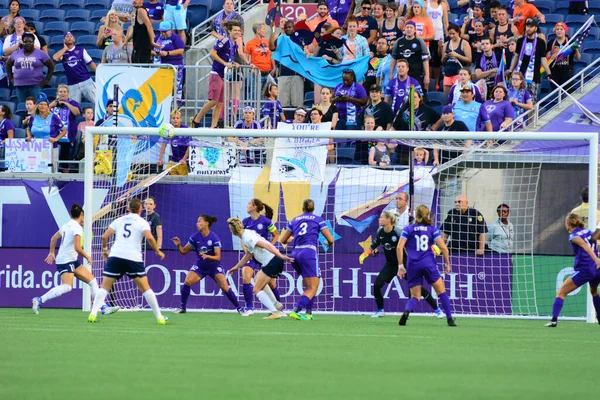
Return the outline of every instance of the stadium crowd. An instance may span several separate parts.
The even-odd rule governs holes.
[[[590,62],[593,52],[579,51],[580,40],[568,40],[584,23],[593,5],[581,1],[561,2],[515,0],[511,3],[494,0],[420,0],[392,2],[328,0],[318,3],[316,16],[303,16],[296,24],[281,17],[278,30],[273,22],[253,24],[254,37],[243,37],[244,20],[232,0],[225,0],[212,22],[209,34],[215,38],[207,102],[192,120],[190,126],[209,126],[204,119],[212,112],[210,127],[223,127],[222,113],[226,70],[252,64],[259,71],[261,92],[259,109],[243,107],[243,119],[226,124],[240,129],[274,127],[280,122],[331,122],[333,130],[390,130],[497,131],[508,127],[516,118],[534,107],[541,94],[554,89],[543,76],[563,85],[573,74],[577,63]],[[95,123],[92,111],[95,99],[94,71],[99,63],[169,63],[177,68],[177,106],[185,102],[185,52],[197,0],[112,0],[20,1],[4,1],[5,15],[0,21],[1,57],[0,106],[0,138],[51,138],[62,161],[81,158],[80,144],[85,138],[85,128]],[[323,87],[272,59],[283,34],[293,38],[306,29],[314,32],[307,44],[294,42],[309,57],[321,57],[330,64],[348,63],[368,55],[368,72],[359,78],[353,69],[346,69],[336,87]],[[371,142],[366,132],[364,141],[353,144],[353,162],[383,168],[396,164],[406,165],[410,158],[404,147],[395,143]],[[414,87],[414,125],[408,95],[410,87]],[[424,161],[435,165],[441,161],[436,151]],[[553,59],[567,45],[572,49],[567,57]],[[182,113],[174,112],[172,124],[181,126]],[[595,26],[585,34],[600,39],[600,31]],[[521,128],[528,122],[522,118],[515,127]],[[248,138],[254,145],[263,142],[258,138]],[[332,147],[329,162],[337,161]],[[234,110],[241,100],[232,98]]]

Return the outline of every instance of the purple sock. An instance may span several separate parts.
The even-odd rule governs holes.
[[[281,297],[279,292],[278,287],[274,287],[276,288],[271,288],[272,291],[275,297],[278,302],[281,302]]]
[[[306,296],[302,295],[294,309],[295,312],[299,312],[307,307],[310,301],[310,299]]]
[[[231,287],[226,294],[226,295],[230,302],[237,308],[239,308],[239,303],[237,298],[235,294],[232,289]]]
[[[556,321],[562,309],[564,303],[564,299],[557,297],[553,305],[552,320],[555,321]]]
[[[306,314],[312,314],[312,313],[314,298],[310,300],[310,301],[306,307]]]
[[[440,307],[443,311],[448,319],[452,319],[452,315],[450,303],[449,298],[446,292],[444,292],[438,296]]]
[[[181,290],[181,306],[179,306],[183,309],[186,309],[187,305],[187,302],[190,295],[191,287],[184,284]]]
[[[408,301],[405,307],[405,311],[411,312],[415,310],[414,309],[416,305],[419,301],[420,300],[414,297],[411,297]]]
[[[593,304],[596,311],[596,314],[597,316],[600,315],[600,296],[594,296],[592,297],[593,301]]]
[[[243,293],[246,306],[246,308],[253,309],[253,285],[251,284],[243,284]]]

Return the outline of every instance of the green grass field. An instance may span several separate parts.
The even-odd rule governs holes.
[[[0,314],[0,399],[311,399],[583,399],[595,392],[595,355],[600,327],[582,322],[562,322],[557,329],[543,328],[543,321],[457,319],[458,328],[447,328],[445,320],[413,316],[406,327],[398,327],[396,315],[374,320],[366,316],[317,316],[314,322],[302,322],[289,319],[276,321],[264,320],[260,314],[245,319],[236,314],[196,313],[172,315],[168,326],[158,326],[150,312],[125,313],[101,317],[96,325],[87,323],[87,314],[74,310],[41,310],[40,315],[33,315],[29,309],[1,309]]]

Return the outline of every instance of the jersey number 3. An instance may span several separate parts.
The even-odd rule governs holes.
[[[131,232],[129,228],[130,228],[131,224],[129,223],[128,223],[124,225],[124,230],[123,237],[128,238],[131,236]]]
[[[305,222],[300,224],[300,231],[298,233],[299,236],[302,236],[306,234],[307,232],[308,224]]]
[[[421,236],[417,235],[415,237],[417,250],[424,251],[426,251],[429,247],[428,242],[429,244],[429,238],[426,234]]]

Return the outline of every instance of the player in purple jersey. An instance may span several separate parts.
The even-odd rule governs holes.
[[[302,209],[303,213],[292,220],[281,235],[280,242],[285,246],[293,237],[294,241],[294,249],[292,253],[292,258],[294,259],[293,266],[296,272],[303,277],[303,283],[306,288],[293,311],[289,314],[291,318],[298,320],[313,320],[312,311],[313,301],[319,287],[321,274],[318,266],[317,247],[319,244],[319,233],[322,233],[326,240],[329,247],[333,246],[334,239],[327,226],[326,222],[319,216],[313,214],[315,208],[314,201],[310,199],[304,200]],[[303,314],[299,312],[304,309],[307,311]]]
[[[579,215],[570,212],[565,221],[565,226],[569,233],[569,240],[575,254],[574,265],[575,272],[568,278],[564,282],[557,292],[556,298],[553,305],[552,320],[544,326],[549,327],[556,327],[558,318],[562,309],[564,302],[564,298],[569,294],[584,284],[589,282],[590,291],[592,295],[593,303],[597,317],[600,315],[600,298],[598,294],[598,286],[600,283],[600,261],[595,252],[595,242],[590,242],[592,238],[591,232],[586,228],[584,223]]]
[[[272,237],[270,243],[275,246],[279,238],[279,234],[272,221],[273,213],[273,209],[268,205],[257,199],[251,199],[247,206],[247,212],[250,216],[244,219],[242,222],[245,229],[253,230],[263,238],[268,240],[270,234]],[[249,316],[253,315],[253,287],[251,282],[254,275],[254,270],[260,270],[261,266],[253,257],[242,267],[243,291],[246,307],[243,316]],[[280,294],[276,286],[276,279],[270,279],[269,285],[277,301],[280,302]]]
[[[192,235],[189,239],[187,244],[182,248],[180,238],[177,237],[171,238],[180,253],[184,255],[193,250],[197,256],[197,260],[187,274],[181,292],[181,303],[180,308],[175,311],[175,313],[185,313],[189,296],[191,291],[191,286],[197,283],[206,276],[210,276],[217,284],[230,301],[236,308],[241,315],[243,309],[239,304],[235,294],[228,284],[221,262],[221,242],[219,237],[214,233],[210,231],[210,227],[217,221],[217,218],[209,215],[203,214],[198,219],[196,225],[198,232]]]
[[[416,210],[415,223],[404,228],[397,248],[398,266],[398,276],[401,278],[407,275],[408,286],[410,290],[411,296],[406,305],[405,310],[399,321],[399,325],[405,326],[409,316],[421,297],[423,277],[431,285],[438,295],[440,305],[447,318],[448,326],[455,327],[456,325],[451,313],[449,298],[445,290],[444,284],[436,263],[434,251],[440,249],[445,261],[444,273],[450,273],[451,269],[449,254],[448,250],[438,228],[432,226],[431,215],[426,205],[419,205]],[[406,247],[408,272],[404,265],[404,251]]]
[[[281,254],[279,250],[253,230],[245,229],[242,222],[239,218],[229,218],[227,221],[232,234],[239,237],[246,253],[242,259],[232,268],[228,271],[228,275],[232,274],[254,257],[261,266],[261,270],[257,273],[255,281],[254,292],[261,302],[272,313],[264,319],[279,319],[286,314],[281,313],[283,306],[275,297],[268,285],[269,281],[279,276],[283,271],[284,261],[294,262],[294,259]]]

